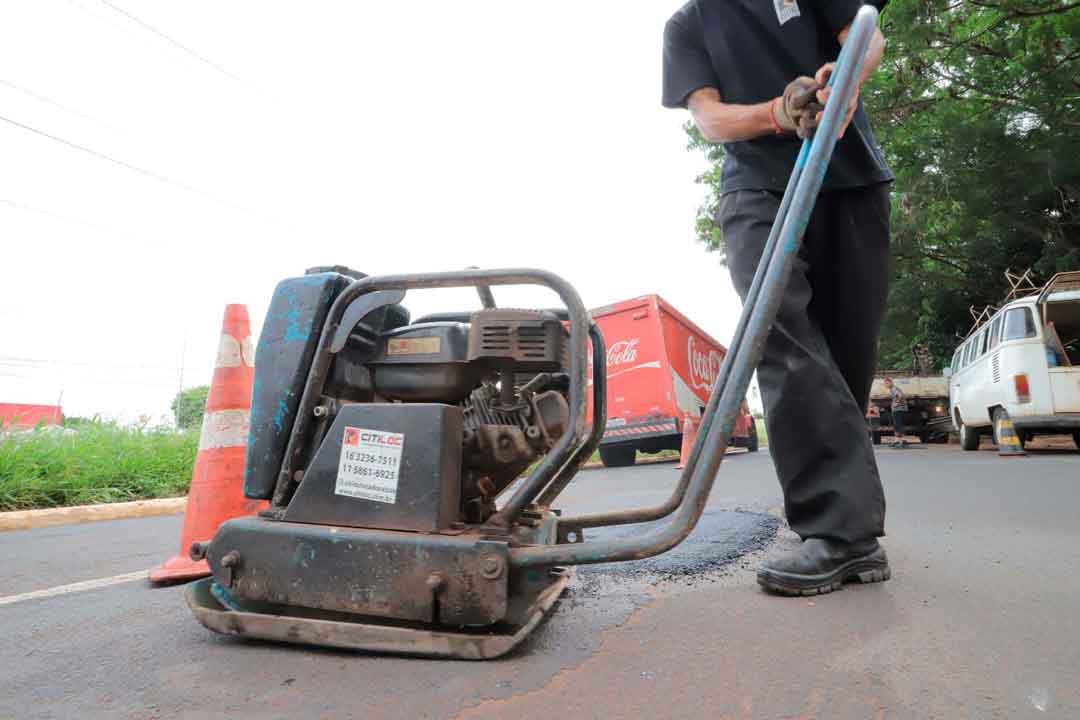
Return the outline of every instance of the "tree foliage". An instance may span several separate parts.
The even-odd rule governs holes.
[[[1044,280],[1057,271],[1080,268],[1080,0],[892,0],[881,17],[889,48],[881,68],[861,91],[877,135],[896,176],[892,219],[894,268],[889,307],[882,339],[882,365],[908,364],[913,343],[927,343],[939,365],[944,364],[972,323],[968,308],[999,303],[1007,290],[1004,270],[1031,268]],[[690,146],[709,152],[713,167],[698,180],[710,191],[697,219],[698,236],[709,248],[722,251],[722,239],[713,218],[718,197],[721,153],[690,129]]]
[[[194,428],[201,426],[205,412],[205,407],[210,387],[205,385],[185,389],[177,393],[171,405],[178,427],[183,429]]]

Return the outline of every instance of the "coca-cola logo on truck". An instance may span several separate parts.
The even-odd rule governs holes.
[[[616,366],[635,362],[637,358],[637,347],[639,342],[639,338],[633,338],[635,339],[619,341],[612,344],[607,353],[607,367],[610,368]]]
[[[690,370],[690,381],[693,388],[711,391],[719,373],[722,357],[716,350],[710,349],[706,353],[696,347],[694,335],[688,337],[687,353]]]

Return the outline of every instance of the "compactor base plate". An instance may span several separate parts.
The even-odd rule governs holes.
[[[236,604],[233,610],[221,601],[227,597],[210,577],[187,585],[185,596],[187,603],[200,623],[209,629],[222,634],[280,642],[402,655],[469,660],[493,659],[508,653],[517,646],[549,615],[568,584],[572,574],[567,568],[552,568],[548,582],[531,594],[511,597],[507,622],[492,627],[463,629],[428,626],[417,623],[383,622],[371,617],[355,621],[336,614],[283,606]]]

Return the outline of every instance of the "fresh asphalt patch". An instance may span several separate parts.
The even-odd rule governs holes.
[[[778,518],[769,514],[736,510],[706,509],[697,525],[685,541],[665,553],[639,561],[581,566],[578,571],[580,577],[601,576],[607,578],[644,580],[653,584],[664,582],[692,585],[702,581],[714,580],[724,569],[747,554],[764,548],[775,537],[779,524]],[[629,539],[639,537],[671,521],[671,517],[643,524],[591,529],[586,531],[586,541]]]

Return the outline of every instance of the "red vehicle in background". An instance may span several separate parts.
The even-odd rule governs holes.
[[[609,467],[633,465],[637,452],[656,453],[665,450],[680,450],[685,416],[700,418],[716,380],[726,349],[659,296],[648,295],[593,310],[592,315],[604,338],[607,349],[607,427],[598,450],[603,464]],[[745,401],[731,443],[757,452],[758,440],[756,426]]]
[[[0,403],[0,430],[21,430],[32,429],[40,425],[60,425],[62,421],[62,408],[58,405],[40,405],[32,404]]]

